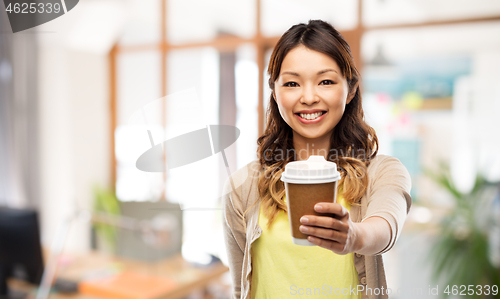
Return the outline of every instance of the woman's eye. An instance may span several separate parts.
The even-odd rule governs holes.
[[[324,80],[320,82],[320,85],[330,85],[335,83],[331,80]]]
[[[295,82],[288,82],[284,84],[284,86],[289,87],[296,87],[299,85]]]

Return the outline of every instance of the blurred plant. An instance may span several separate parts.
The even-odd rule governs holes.
[[[121,212],[119,202],[113,190],[107,189],[98,186],[94,186],[94,212],[117,216],[121,215]],[[116,253],[117,234],[118,234],[117,228],[109,224],[95,223],[93,227],[99,240],[103,241],[105,249],[111,253]]]
[[[461,286],[474,286],[474,294],[471,298],[484,298],[475,286],[500,286],[500,270],[493,265],[489,258],[488,233],[490,218],[490,207],[492,200],[491,190],[492,184],[487,182],[481,175],[477,175],[473,189],[467,194],[462,193],[454,186],[448,165],[441,161],[438,172],[433,172],[427,169],[423,170],[426,175],[451,194],[455,204],[455,208],[443,218],[440,224],[441,231],[437,240],[428,257],[432,267],[432,279],[450,286],[449,294],[443,293],[444,289],[439,291],[443,297],[449,297],[452,285]]]

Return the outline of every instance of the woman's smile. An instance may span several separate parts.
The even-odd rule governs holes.
[[[325,111],[321,111],[317,112],[310,113],[304,112],[300,112],[295,114],[299,120],[300,121],[305,124],[314,124],[319,122],[324,119],[325,116],[327,112]]]

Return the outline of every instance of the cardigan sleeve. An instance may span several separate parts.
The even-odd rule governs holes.
[[[386,156],[370,174],[369,180],[371,181],[371,191],[368,200],[367,210],[363,221],[370,217],[377,216],[383,218],[388,222],[391,229],[391,235],[389,244],[382,250],[374,255],[382,254],[390,250],[394,245],[399,237],[407,215],[411,206],[411,198],[410,194],[411,186],[411,178],[406,168],[397,158]]]
[[[243,206],[240,198],[242,185],[238,183],[238,172],[227,179],[224,185],[223,194],[223,204],[224,208],[223,215],[223,232],[230,272],[233,284],[232,299],[239,299],[241,295],[241,287],[242,269],[244,256],[244,252],[246,245],[246,225],[243,213]]]

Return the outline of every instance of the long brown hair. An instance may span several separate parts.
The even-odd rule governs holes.
[[[257,152],[261,165],[264,169],[259,178],[258,189],[263,206],[263,211],[269,220],[268,227],[272,224],[280,210],[287,211],[283,198],[285,191],[284,185],[280,178],[286,164],[296,160],[296,153],[293,146],[292,128],[281,118],[277,104],[274,98],[274,83],[278,79],[283,61],[288,52],[298,46],[303,45],[309,49],[328,55],[337,63],[348,83],[350,103],[346,105],[344,114],[334,129],[330,141],[330,151],[327,160],[337,163],[341,176],[338,187],[345,200],[351,204],[358,205],[360,199],[366,191],[368,183],[367,170],[370,160],[376,156],[378,149],[378,141],[375,131],[364,120],[361,95],[359,87],[360,75],[354,64],[353,58],[348,44],[337,30],[326,22],[318,20],[312,20],[307,24],[298,24],[291,27],[279,40],[272,53],[268,68],[269,80],[269,86],[272,91],[267,112],[267,121],[265,132],[257,140],[258,148]]]

